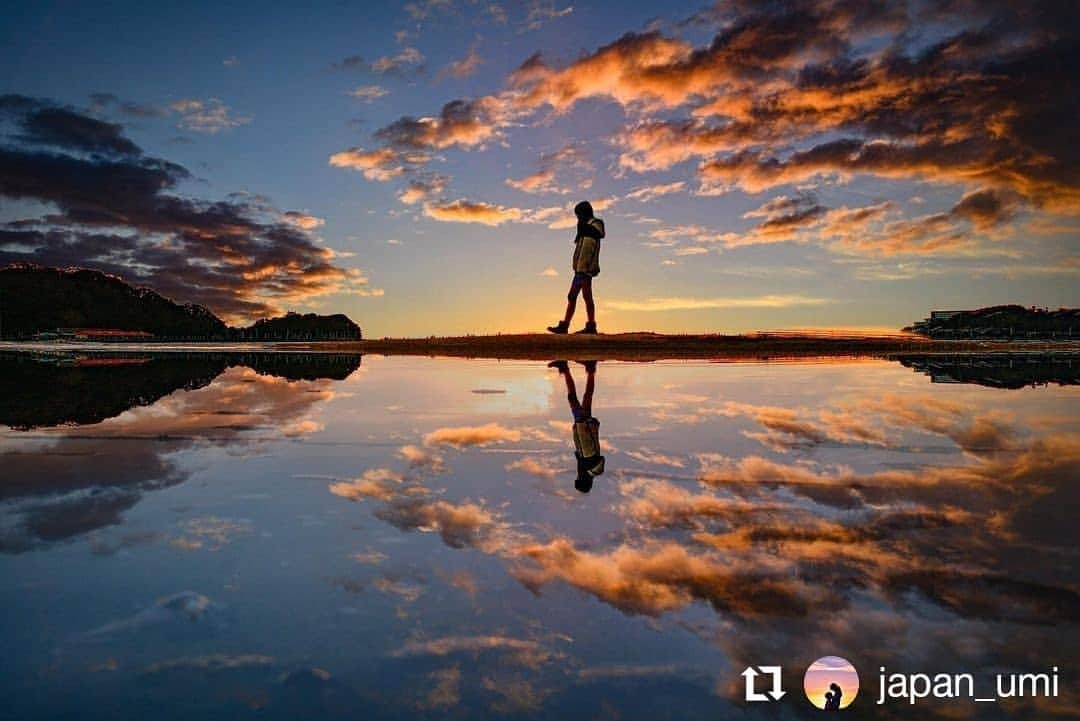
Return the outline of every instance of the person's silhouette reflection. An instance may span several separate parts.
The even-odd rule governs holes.
[[[565,380],[568,400],[573,419],[573,436],[577,466],[577,474],[574,487],[581,493],[588,493],[592,488],[594,478],[604,473],[605,459],[600,453],[599,422],[592,414],[592,401],[595,389],[596,361],[580,361],[586,371],[586,386],[583,396],[579,401],[573,376],[566,360],[549,362],[550,367],[556,368]]]

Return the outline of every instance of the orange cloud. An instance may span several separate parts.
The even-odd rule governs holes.
[[[700,195],[722,194],[736,188],[753,194],[790,184],[849,179],[857,175],[950,184],[964,189],[963,196],[949,212],[906,219],[896,204],[878,203],[863,209],[828,209],[813,202],[764,220],[749,232],[711,231],[708,242],[730,247],[813,239],[835,252],[862,254],[975,254],[1012,219],[1032,210],[1074,214],[1080,207],[1080,185],[1070,172],[1073,148],[1065,141],[1074,120],[1064,107],[1049,100],[1072,80],[1063,70],[1071,64],[1056,40],[1063,22],[1052,13],[1015,14],[999,4],[969,8],[939,7],[932,13],[913,12],[905,3],[862,6],[813,0],[793,6],[738,3],[712,7],[694,20],[717,30],[709,42],[698,46],[658,31],[630,33],[558,67],[536,53],[510,74],[503,92],[447,103],[436,116],[402,118],[374,133],[387,149],[431,154],[435,150],[479,148],[549,109],[560,116],[584,100],[607,100],[621,105],[629,117],[627,126],[612,137],[623,171],[658,171],[697,158]],[[573,221],[495,206],[467,210],[451,206],[442,217],[490,224],[541,217],[558,229]],[[524,192],[563,192],[555,168],[543,164],[536,171],[506,182]],[[383,180],[410,169],[390,156],[357,158],[358,169]],[[910,40],[948,27],[938,42],[926,48]],[[641,188],[626,197],[642,201],[659,193]],[[426,199],[410,189],[401,194],[407,203]],[[657,109],[674,116],[661,120],[642,116]],[[678,253],[703,254],[706,241]],[[675,193],[678,182],[655,186]],[[984,32],[986,27],[1007,27],[1011,32]]]
[[[446,103],[438,116],[417,118],[406,116],[375,132],[374,137],[392,147],[415,151],[423,151],[453,147],[470,148],[477,147],[497,137],[500,129],[506,122],[506,110],[496,97],[484,97],[473,100],[457,100]]]
[[[633,451],[625,451],[624,454],[629,457],[642,462],[655,465],[665,465],[680,468],[684,467],[684,462],[680,459],[676,457],[654,451],[646,447]]]
[[[304,230],[313,230],[324,225],[326,220],[314,216],[294,211],[288,211],[282,214],[282,219],[289,224]]]
[[[439,204],[426,204],[423,211],[425,215],[436,220],[447,222],[476,223],[491,226],[497,226],[507,222],[521,219],[523,214],[522,209],[511,207],[505,207],[486,203],[463,200],[456,200],[451,202]]]
[[[521,563],[510,571],[527,587],[537,593],[546,585],[557,580],[570,584],[627,613],[655,616],[687,606],[695,600],[706,601],[718,609],[737,614],[802,615],[815,592],[796,580],[772,574],[765,562],[755,571],[745,571],[700,553],[692,553],[680,544],[672,542],[655,542],[641,548],[623,545],[606,552],[581,551],[570,539],[557,538],[546,544],[526,544],[515,549],[515,555]]]
[[[677,181],[671,183],[642,187],[628,193],[625,197],[628,199],[644,202],[666,195],[681,192],[685,186],[685,182],[681,181]]]
[[[427,469],[435,473],[440,473],[446,470],[445,462],[442,456],[414,445],[404,445],[399,450],[399,455],[409,463],[410,467]]]
[[[558,187],[554,185],[555,177],[555,171],[551,169],[542,169],[534,173],[519,179],[507,179],[506,184],[518,190],[530,193],[544,193],[562,192]]]
[[[406,188],[399,193],[398,197],[401,202],[407,205],[413,205],[426,200],[433,195],[441,194],[449,181],[445,176],[431,175],[427,177],[415,178],[410,180]]]
[[[371,71],[377,74],[398,73],[410,66],[419,66],[424,60],[424,56],[419,50],[414,47],[404,47],[400,52],[392,56],[383,56],[372,62],[370,67]]]
[[[361,172],[367,179],[383,182],[393,179],[405,172],[405,165],[401,154],[389,148],[383,148],[367,151],[357,146],[348,150],[335,153],[329,157],[329,164],[335,167],[352,169]]]
[[[576,145],[568,145],[555,152],[542,154],[540,158],[540,170],[520,179],[507,179],[506,184],[521,191],[531,193],[556,193],[563,194],[571,192],[571,188],[559,186],[556,182],[556,170],[564,166],[585,171],[592,171],[592,166],[584,150]],[[592,186],[592,179],[580,178],[572,185],[575,190],[586,190]]]
[[[509,471],[516,470],[520,470],[526,473],[542,478],[552,478],[557,474],[558,470],[547,462],[540,459],[530,457],[526,457],[507,464],[504,468]]]
[[[681,86],[669,81],[669,70],[689,58],[693,48],[684,41],[665,38],[657,32],[643,34],[628,34],[561,70],[550,68],[537,53],[510,75],[511,86],[522,93],[514,101],[520,106],[533,109],[548,105],[561,114],[579,101],[591,97],[607,97],[623,105],[644,104],[673,106],[683,103],[692,93],[701,92],[716,85],[717,78],[685,73]]]
[[[406,498],[393,501],[375,511],[375,516],[404,531],[437,532],[447,546],[454,548],[470,547],[493,552],[504,544],[501,532],[503,528],[495,515],[481,505],[474,503],[455,504],[444,500],[433,501],[420,498]]]
[[[355,501],[365,499],[389,500],[398,496],[402,493],[403,476],[385,468],[376,468],[365,471],[361,477],[353,480],[334,483],[329,486],[329,490],[332,494]]]
[[[460,667],[456,665],[451,667],[434,671],[428,674],[430,687],[416,703],[418,708],[425,710],[446,710],[459,704],[461,700],[460,693],[460,687],[462,676]]]
[[[437,429],[425,435],[423,440],[425,446],[442,445],[448,445],[460,448],[470,446],[481,446],[503,442],[519,442],[522,436],[520,431],[508,429],[496,423],[489,423],[481,426],[446,427]]]
[[[391,657],[436,656],[444,656],[461,653],[472,654],[488,651],[533,651],[543,647],[536,641],[496,635],[485,635],[483,636],[454,636],[425,640],[416,640],[407,642],[400,648],[391,653]]]
[[[465,57],[456,60],[449,63],[439,71],[437,78],[451,77],[458,78],[465,78],[474,74],[483,62],[483,60],[474,46],[470,48]]]
[[[762,131],[757,125],[732,123],[714,128],[698,120],[679,121],[648,121],[636,124],[615,136],[614,142],[622,150],[618,161],[619,167],[638,173],[663,170],[696,157],[711,156],[719,152],[738,150]]]
[[[671,527],[700,528],[703,520],[732,520],[751,513],[768,513],[776,509],[772,506],[734,497],[721,497],[711,493],[695,493],[683,487],[668,482],[646,478],[641,478],[620,485],[620,494],[627,499],[620,507],[621,512],[628,518],[649,528],[666,528]]]

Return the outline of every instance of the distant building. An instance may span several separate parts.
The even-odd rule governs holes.
[[[1025,307],[1013,304],[982,308],[975,310],[933,310],[929,317],[912,324],[907,330],[933,338],[946,339],[1019,340],[1073,340],[1080,328],[1080,309],[1061,308],[1054,311],[1037,307]]]
[[[920,334],[925,334],[934,323],[940,323],[947,320],[951,317],[965,313],[970,313],[973,311],[930,311],[930,317],[922,319],[912,324],[912,330]]]

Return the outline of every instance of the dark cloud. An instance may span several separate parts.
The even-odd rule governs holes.
[[[855,209],[842,208],[828,211],[825,215],[820,237],[832,243],[834,248],[886,254],[932,254],[946,251],[970,249],[975,245],[971,230],[984,233],[1011,221],[1023,205],[1023,199],[1012,191],[983,188],[968,192],[962,196],[950,210],[911,218],[889,219],[897,210],[896,204],[888,201]]]
[[[25,261],[54,266],[81,265],[113,273],[182,301],[199,303],[236,320],[280,311],[280,303],[301,301],[311,296],[342,290],[363,281],[356,273],[336,265],[333,252],[257,197],[236,196],[214,202],[177,195],[178,185],[192,176],[180,165],[148,155],[123,135],[121,127],[45,101],[10,95],[0,98],[0,111],[19,128],[0,149],[0,196],[51,203],[58,211],[36,219],[0,227],[0,263]]]
[[[982,189],[965,194],[951,211],[955,215],[961,217],[973,223],[976,227],[987,228],[1005,222],[1013,217],[1019,203],[1019,198],[1012,194],[992,189]]]
[[[361,55],[352,55],[344,58],[340,61],[331,64],[331,68],[339,71],[362,70],[368,69],[369,65]]]
[[[787,141],[835,130],[852,136],[831,140],[782,156],[746,149],[701,166],[704,178],[723,178],[753,191],[826,173],[870,173],[884,176],[942,179],[962,185],[981,184],[1014,191],[1038,207],[1065,208],[1077,206],[1080,182],[1073,171],[1078,159],[1076,144],[1069,139],[1078,101],[1068,74],[1079,54],[1077,40],[1049,23],[1055,16],[1037,11],[1017,12],[1003,4],[989,4],[949,18],[950,35],[930,47],[915,49],[904,44],[909,36],[899,36],[879,54],[856,58],[844,53],[802,65],[793,78],[777,77],[780,84],[767,95],[753,94],[744,113],[762,127],[787,127]],[[722,116],[731,107],[716,106]]]
[[[90,110],[94,113],[114,111],[125,116],[135,118],[154,118],[163,117],[168,114],[166,110],[156,106],[123,100],[114,94],[108,93],[92,93],[89,97],[91,103]]]
[[[421,75],[425,73],[424,60],[423,54],[414,47],[404,47],[394,55],[383,56],[369,62],[362,55],[351,55],[331,64],[330,68],[335,71],[350,72],[360,72],[378,75],[399,75],[412,74]]]
[[[405,150],[419,150],[442,149],[453,146],[464,147],[476,146],[494,137],[498,130],[496,117],[497,111],[496,103],[489,99],[482,98],[474,100],[456,100],[446,103],[437,116],[420,118],[405,116],[374,132],[374,137],[392,147]]]
[[[407,186],[398,196],[402,203],[412,205],[427,200],[432,196],[442,193],[450,180],[446,176],[429,173],[419,175],[410,180]]]
[[[49,146],[67,150],[123,156],[139,155],[141,151],[135,144],[123,135],[122,126],[93,118],[81,113],[40,100],[19,95],[0,95],[0,114],[19,128],[16,140],[23,143]]]
[[[792,231],[815,223],[826,214],[828,209],[817,202],[813,195],[802,195],[792,198],[780,195],[757,210],[746,214],[747,217],[764,217],[763,221],[754,228],[756,232],[765,235],[786,235]]]
[[[431,500],[423,498],[393,499],[373,514],[377,517],[403,531],[412,531],[421,529],[438,531],[444,543],[453,548],[477,548],[491,550],[500,546],[500,541],[497,537],[501,529],[497,516],[481,505],[466,502],[458,504],[442,500]]]

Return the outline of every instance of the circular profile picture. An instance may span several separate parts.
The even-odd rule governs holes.
[[[856,670],[852,664],[844,658],[836,656],[825,656],[814,661],[807,670],[804,676],[804,689],[807,697],[813,705],[822,710],[831,711],[841,710],[849,706],[858,694],[859,686],[859,678]]]

